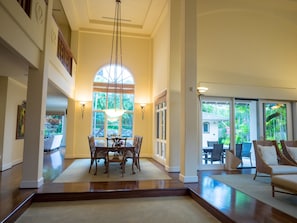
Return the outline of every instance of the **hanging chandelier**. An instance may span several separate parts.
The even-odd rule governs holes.
[[[123,91],[124,87],[123,80],[122,55],[122,50],[121,27],[121,0],[115,0],[116,3],[114,20],[112,40],[110,63],[108,72],[107,95],[107,109],[105,110],[108,120],[115,121],[124,114],[125,110],[123,108],[122,103]]]

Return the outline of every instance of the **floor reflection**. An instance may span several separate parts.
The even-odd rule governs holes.
[[[65,148],[60,148],[60,149],[50,152],[46,152],[44,155],[43,174],[43,175],[45,182],[49,182],[53,180],[63,171]]]
[[[225,213],[234,214],[241,216],[241,215],[247,217],[248,214],[247,211],[253,213],[256,206],[255,205],[256,200],[237,190],[235,190],[229,186],[218,181],[210,177],[203,177],[201,183],[202,184],[201,189],[201,196],[210,203],[214,206],[221,211]]]

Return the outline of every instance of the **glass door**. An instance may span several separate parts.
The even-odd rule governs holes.
[[[235,144],[241,145],[241,150],[235,150],[236,156],[241,159],[241,163],[239,167],[255,167],[255,156],[252,141],[257,139],[257,135],[258,130],[257,125],[257,100],[245,100],[235,99],[235,122],[234,121],[235,128]]]
[[[221,165],[225,163],[225,151],[230,148],[230,110],[231,100],[229,99],[202,98],[201,104],[202,114],[202,165],[222,164]]]

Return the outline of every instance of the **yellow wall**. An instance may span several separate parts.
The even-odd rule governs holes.
[[[155,33],[153,37],[153,96],[154,98],[167,88],[167,86],[169,75],[169,69],[170,47],[170,20],[168,10],[168,5],[164,11],[163,19],[160,22],[158,28]]]
[[[107,34],[96,34],[89,32],[79,32],[77,44],[78,53],[75,92],[75,102],[71,102],[69,110],[67,132],[69,128],[73,128],[74,135],[67,134],[67,155],[77,157],[89,157],[89,148],[87,142],[87,137],[91,132],[92,106],[92,86],[94,77],[97,71],[103,66],[109,64],[111,47],[111,36]],[[152,117],[151,102],[152,83],[151,68],[151,40],[148,38],[141,38],[123,37],[123,64],[133,75],[135,83],[135,107],[134,134],[143,135],[142,156],[152,156],[152,131],[151,122]],[[80,105],[79,101],[87,101],[84,117],[82,120]],[[138,103],[146,103],[144,120],[141,119],[140,105]]]

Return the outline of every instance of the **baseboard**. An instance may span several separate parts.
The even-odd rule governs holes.
[[[43,185],[44,181],[44,178],[42,177],[40,178],[36,181],[31,180],[31,181],[22,180],[20,186],[20,188],[38,188]]]
[[[193,176],[185,176],[180,173],[179,176],[179,180],[183,182],[184,183],[194,183],[198,182],[198,177],[197,175]]]

